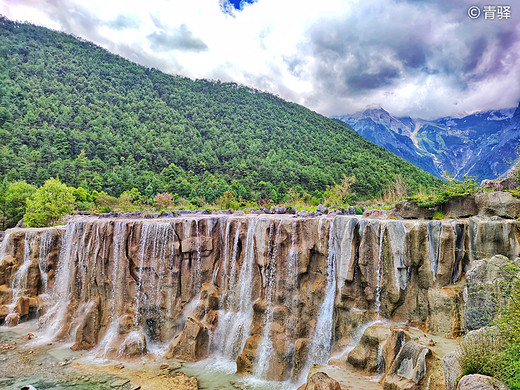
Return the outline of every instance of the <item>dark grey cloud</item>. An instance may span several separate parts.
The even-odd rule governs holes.
[[[377,68],[376,72],[363,72],[352,75],[347,79],[347,84],[353,89],[360,91],[366,90],[377,89],[390,85],[395,79],[399,77],[400,73],[397,68],[389,65],[384,65]]]
[[[435,78],[436,85],[446,91],[445,99],[453,105],[452,99],[461,100],[491,80],[506,77],[520,67],[520,54],[517,50],[520,38],[520,18],[500,21],[470,19],[467,14],[468,7],[474,3],[468,0],[452,1],[373,0],[369,2],[358,2],[350,13],[326,20],[318,20],[308,29],[306,42],[300,49],[306,56],[314,59],[314,64],[309,71],[318,88],[339,99],[346,96],[367,98],[372,94],[391,96],[403,86],[410,83],[429,85],[431,77]],[[513,87],[511,93],[520,94],[519,87]],[[317,101],[319,93],[306,101]],[[290,71],[294,62],[293,58],[287,65]],[[489,97],[482,96],[481,101],[486,101]],[[425,90],[433,96],[435,91]],[[437,100],[445,97],[436,95]],[[473,104],[478,105],[478,97]]]
[[[167,51],[171,50],[190,51],[199,52],[208,50],[207,45],[200,39],[194,36],[194,34],[190,31],[186,25],[183,24],[176,29],[168,32],[164,31],[155,32],[147,36],[147,38],[150,42],[153,49],[159,51]]]

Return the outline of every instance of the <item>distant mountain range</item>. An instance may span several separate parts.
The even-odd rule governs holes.
[[[438,177],[442,177],[443,172],[447,172],[460,179],[465,175],[474,176],[479,180],[496,178],[504,175],[511,167],[511,162],[517,159],[515,148],[520,145],[520,104],[516,109],[512,108],[480,112],[459,118],[453,117],[445,117],[434,120],[425,120],[417,118],[393,116],[382,108],[370,108],[358,113],[331,117],[346,123],[364,137]]]

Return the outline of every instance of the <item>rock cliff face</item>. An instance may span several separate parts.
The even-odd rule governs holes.
[[[289,216],[196,216],[148,220],[77,218],[66,226],[43,229],[12,229],[6,233],[0,249],[0,320],[12,326],[29,318],[39,317],[42,332],[52,339],[74,341],[73,349],[90,349],[99,357],[126,358],[146,354],[152,345],[169,345],[167,356],[196,361],[212,355],[235,365],[240,373],[275,380],[303,381],[312,365],[325,363],[331,352],[346,349],[355,333],[370,323],[381,319],[418,326],[434,334],[455,338],[464,328],[463,292],[466,267],[475,260],[498,254],[513,258],[520,255],[520,223],[516,221],[475,217],[465,220],[423,221],[376,220],[345,216],[314,218],[300,218]],[[392,368],[390,379],[397,384],[400,367],[393,359],[408,340],[394,328],[374,328],[358,348],[366,348],[370,353],[355,352],[348,357],[368,371],[380,370],[379,344],[388,370]],[[415,382],[431,357],[422,347],[410,346],[410,354],[422,365],[407,373],[406,380]]]

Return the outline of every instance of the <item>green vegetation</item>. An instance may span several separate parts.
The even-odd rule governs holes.
[[[20,182],[9,183],[4,179],[0,184],[0,229],[5,230],[6,228],[15,226],[17,223],[23,216],[26,210],[26,199],[30,197],[37,189],[33,186],[22,181]]]
[[[36,190],[32,196],[27,199],[27,212],[24,216],[24,224],[30,227],[38,227],[50,225],[58,221],[61,216],[72,212],[75,206],[76,199],[74,195],[75,189],[68,186],[62,183],[57,179],[48,179],[44,185]]]
[[[296,104],[287,102],[273,95],[232,83],[192,79],[164,74],[157,70],[146,68],[109,53],[96,45],[47,29],[0,19],[0,178],[12,182],[23,181],[41,187],[48,179],[57,177],[68,186],[76,188],[74,194],[79,208],[103,211],[124,208],[167,208],[174,204],[183,207],[245,207],[249,204],[261,206],[296,201],[308,205],[323,203],[324,197],[339,204],[355,198],[336,193],[332,189],[346,177],[356,177],[349,190],[358,199],[370,199],[381,195],[396,176],[400,176],[410,192],[438,185],[439,180],[386,150],[369,142],[349,128]],[[139,192],[138,200],[132,193]]]
[[[480,189],[475,178],[464,176],[464,180],[462,181],[454,179],[453,176],[445,175],[447,181],[441,186],[434,188],[428,193],[420,192],[413,196],[405,199],[418,204],[418,206],[428,208],[438,206],[448,201],[451,198],[473,195]]]
[[[513,390],[520,390],[520,281],[519,277],[520,267],[511,265],[511,270],[516,276],[511,284],[500,285],[506,303],[495,320],[496,326],[482,329],[466,337],[460,346],[458,353],[458,359],[464,375],[477,373],[492,376],[504,382]]]
[[[355,182],[355,176],[348,177],[345,175],[342,179],[340,184],[333,186],[328,186],[325,192],[324,196],[325,206],[340,207],[344,206],[349,205],[356,194],[351,190]]]

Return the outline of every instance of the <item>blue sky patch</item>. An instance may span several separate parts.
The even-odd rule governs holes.
[[[234,11],[236,10],[240,11],[244,8],[245,4],[251,4],[257,1],[258,0],[220,0],[221,8],[224,13],[227,13],[234,16]]]

